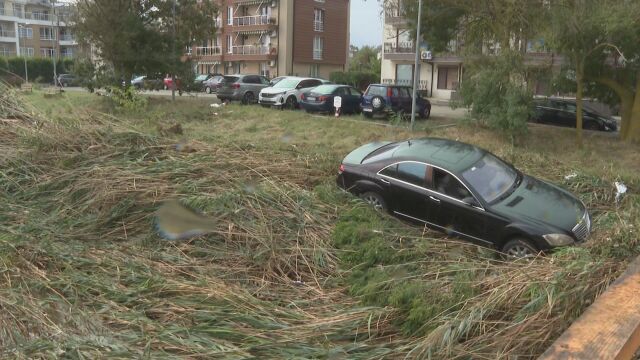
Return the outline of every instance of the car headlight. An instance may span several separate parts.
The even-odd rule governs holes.
[[[572,237],[564,234],[547,234],[542,237],[552,246],[563,246],[573,244],[575,241]]]

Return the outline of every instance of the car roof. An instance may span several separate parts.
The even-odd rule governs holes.
[[[424,139],[409,140],[398,143],[391,156],[395,160],[401,161],[404,160],[425,162],[435,166],[440,167],[455,173],[459,173],[469,168],[483,157],[487,152],[484,150],[469,144],[451,140],[439,138],[422,138]]]
[[[385,84],[370,84],[369,86],[387,87],[407,88],[411,88],[410,86],[404,85]]]

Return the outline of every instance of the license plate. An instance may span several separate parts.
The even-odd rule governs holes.
[[[371,112],[374,110],[367,108],[363,108],[362,110],[365,112]]]
[[[311,101],[316,101],[316,98],[314,97],[308,97],[308,100]]]

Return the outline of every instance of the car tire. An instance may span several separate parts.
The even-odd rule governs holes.
[[[240,102],[244,105],[247,105],[253,103],[255,99],[255,97],[253,93],[252,92],[249,92],[245,93],[242,99],[242,102]]]
[[[365,192],[360,195],[360,198],[366,202],[367,203],[373,206],[375,210],[382,211],[387,211],[387,207],[386,203],[381,195],[375,192]]]
[[[420,118],[425,120],[430,118],[430,111],[431,109],[427,107],[426,106],[420,114],[419,113]]]
[[[373,114],[372,113],[364,112],[363,113],[364,117],[368,119],[372,119],[373,118]]]
[[[298,104],[297,100],[295,96],[289,96],[286,101],[285,105],[283,106],[287,108],[287,109],[294,110],[298,108]]]
[[[212,92],[210,87],[205,87],[205,93],[207,94],[211,94],[211,92]]]
[[[507,260],[529,259],[534,258],[540,252],[530,241],[523,238],[513,238],[504,244],[501,250]]]
[[[312,111],[308,109],[307,109],[304,111],[308,114],[312,114]]]
[[[383,98],[380,96],[374,96],[371,101],[372,107],[374,112],[379,112],[383,110],[385,106],[385,102]]]
[[[593,121],[588,121],[583,125],[583,129],[588,130],[594,131],[598,131],[601,129],[598,123],[597,123]]]

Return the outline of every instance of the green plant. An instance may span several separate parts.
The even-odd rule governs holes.
[[[124,88],[116,86],[109,87],[111,96],[110,97],[116,106],[116,107],[124,109],[130,111],[141,111],[147,106],[148,102],[147,98],[137,93],[137,91],[131,86]]]

